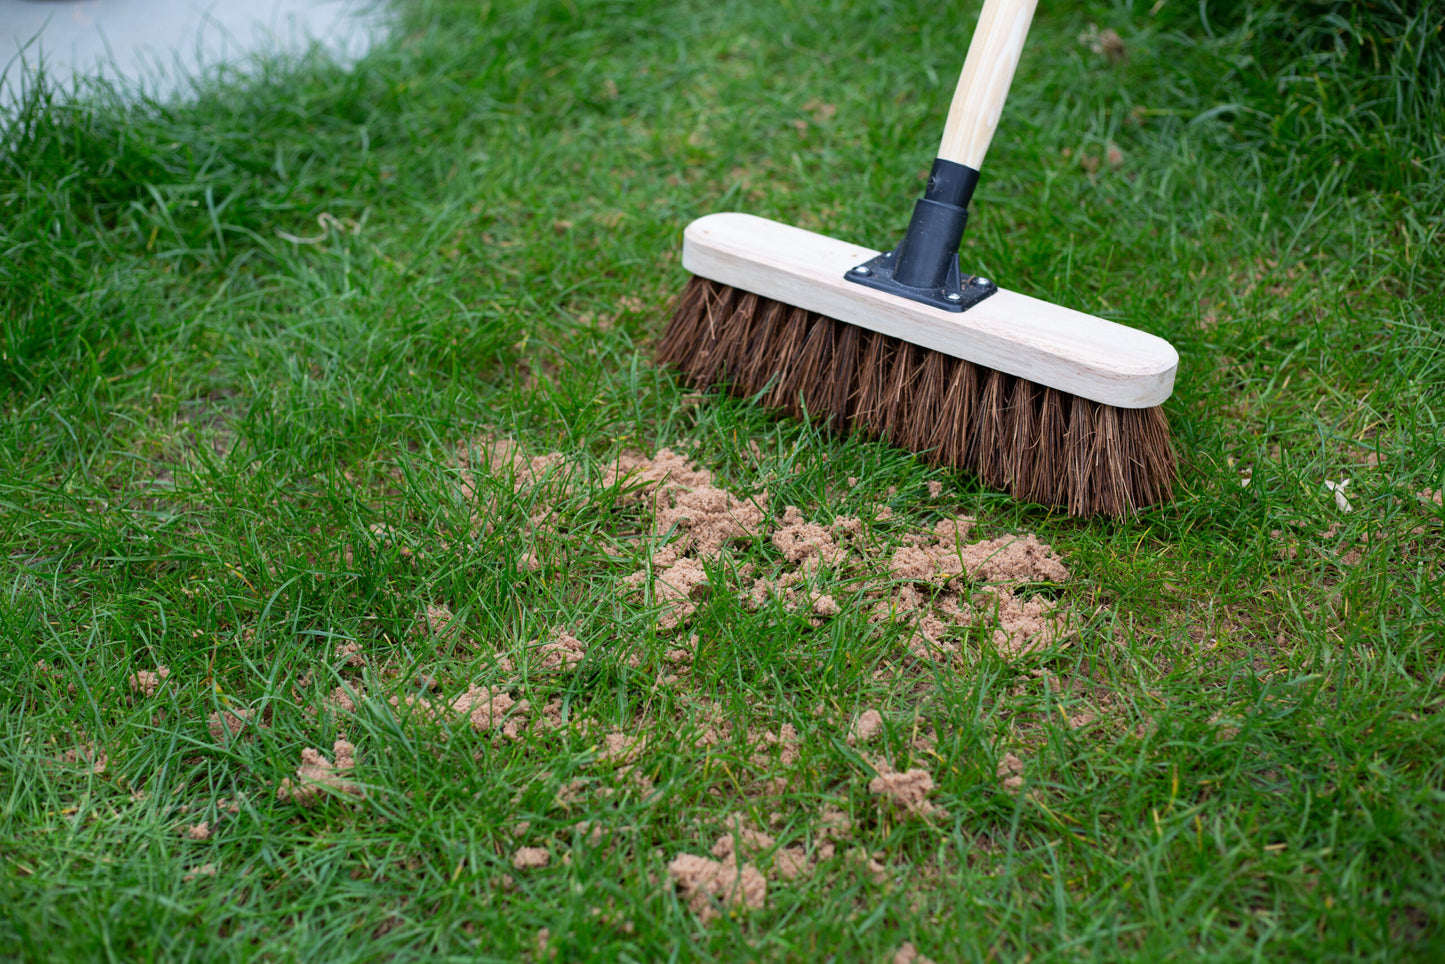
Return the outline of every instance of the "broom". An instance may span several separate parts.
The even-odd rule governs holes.
[[[1165,340],[1115,323],[1001,288],[987,278],[961,275],[957,253],[981,163],[996,128],[1037,0],[986,0],[950,108],[939,154],[901,243],[886,254],[739,212],[713,214],[692,222],[684,231],[683,266],[693,274],[656,351],[658,362],[675,367],[696,388],[721,384],[795,416],[809,415],[840,431],[862,431],[946,465],[975,472],[989,485],[1022,500],[1066,508],[1070,514],[1120,516],[1170,498],[1176,465],[1161,404],[1171,393],[1179,356]]]

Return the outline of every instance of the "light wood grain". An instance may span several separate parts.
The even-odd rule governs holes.
[[[1170,396],[1179,359],[1174,347],[1158,336],[1005,289],[963,313],[950,313],[848,282],[844,274],[878,252],[759,217],[737,213],[717,213],[693,221],[684,233],[683,266],[694,274],[901,339],[1106,404],[1127,408],[1144,408],[1158,405]]]
[[[974,32],[962,72],[951,103],[938,156],[979,171],[998,123],[1038,0],[987,0]]]

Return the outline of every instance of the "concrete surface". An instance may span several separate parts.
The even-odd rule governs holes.
[[[221,63],[242,64],[253,53],[300,55],[314,43],[345,63],[359,57],[385,28],[378,0],[71,0],[0,0],[0,68],[6,72],[0,88],[0,106],[12,102],[20,82],[21,60],[33,66],[43,61],[48,75],[66,89],[75,75],[109,77],[134,90],[138,85],[148,93],[167,97],[185,89],[185,80],[203,68]]]

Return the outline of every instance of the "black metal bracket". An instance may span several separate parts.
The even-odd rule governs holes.
[[[896,280],[897,249],[881,254],[850,270],[845,277],[852,282],[951,312],[963,312],[998,291],[998,287],[992,280],[975,275],[962,277],[955,252],[942,285],[929,288],[915,287]]]
[[[993,281],[977,276],[963,276],[958,263],[958,247],[968,219],[967,207],[979,177],[978,171],[951,161],[936,159],[930,174],[925,196],[917,201],[906,234],[897,247],[849,270],[845,276],[846,280],[948,311],[960,313],[998,291]]]

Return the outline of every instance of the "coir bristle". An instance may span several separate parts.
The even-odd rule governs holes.
[[[695,276],[684,291],[656,351],[658,362],[677,368],[694,387],[724,385],[735,394],[749,396],[765,391],[764,403],[798,417],[806,411],[838,431],[858,431],[919,452],[932,461],[977,473],[987,484],[1022,500],[1064,508],[1073,516],[1121,516],[1170,498],[1177,465],[1161,408],[1128,409],[1102,404]]]

